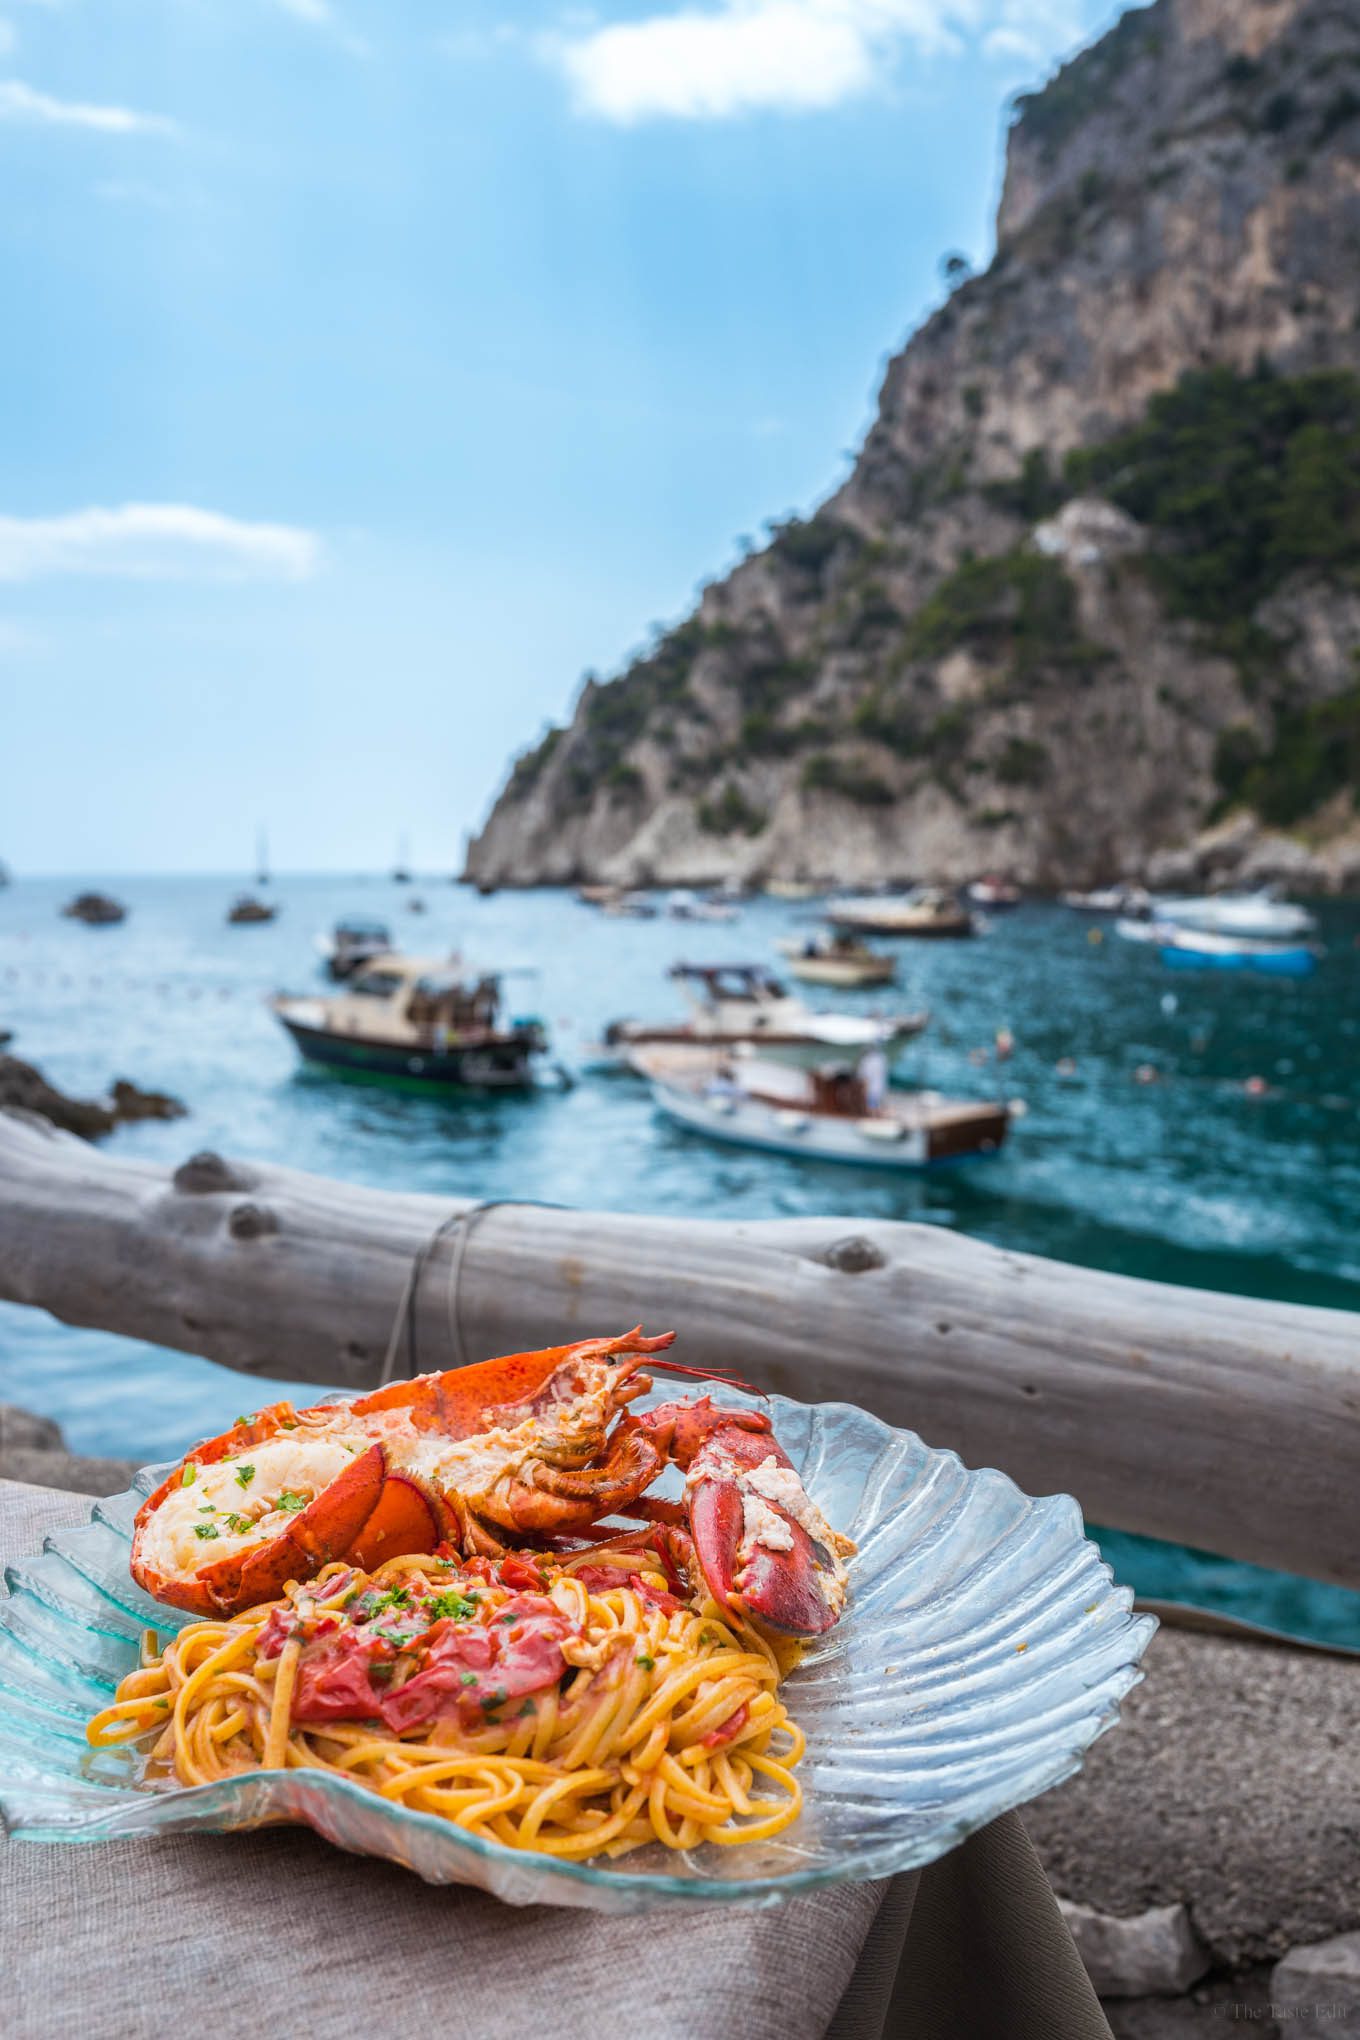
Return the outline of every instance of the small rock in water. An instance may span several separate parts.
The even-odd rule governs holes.
[[[116,1119],[126,1122],[148,1119],[171,1120],[186,1116],[187,1110],[183,1103],[170,1095],[154,1091],[144,1091],[124,1078],[114,1081],[111,1092]]]
[[[188,1108],[168,1094],[145,1092],[121,1078],[114,1084],[110,1102],[68,1097],[48,1081],[36,1067],[15,1057],[0,1053],[0,1108],[26,1111],[38,1115],[63,1130],[89,1140],[108,1134],[119,1123],[149,1118],[172,1119],[184,1116]]]

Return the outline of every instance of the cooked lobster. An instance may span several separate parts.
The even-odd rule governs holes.
[[[763,1413],[715,1403],[706,1395],[635,1413],[627,1408],[654,1385],[645,1369],[717,1379],[664,1358],[675,1334],[644,1338],[640,1327],[618,1338],[588,1340],[402,1381],[356,1400],[300,1410],[280,1401],[194,1449],[145,1502],[137,1514],[131,1563],[134,1578],[156,1598],[199,1615],[229,1614],[279,1595],[288,1580],[306,1580],[334,1559],[369,1569],[394,1556],[448,1549],[464,1557],[496,1555],[512,1544],[552,1549],[592,1531],[617,1564],[631,1551],[705,1589],[724,1607],[789,1635],[817,1635],[835,1624],[845,1600],[848,1541],[832,1529],[809,1496]],[[670,1462],[686,1472],[683,1503],[646,1492]],[[647,1527],[625,1534],[595,1527],[619,1514]]]

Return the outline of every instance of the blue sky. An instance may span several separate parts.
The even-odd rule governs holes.
[[[388,864],[404,831],[418,868],[450,868],[516,750],[568,710],[585,669],[608,672],[736,555],[736,539],[833,487],[868,420],[883,360],[939,297],[942,252],[988,253],[1006,100],[1111,17],[1091,0],[643,0],[585,10],[557,0],[0,0],[0,391],[0,854],[19,871],[243,870],[265,823],[279,868],[360,870]]]

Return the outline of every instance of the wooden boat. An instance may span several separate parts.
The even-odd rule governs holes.
[[[691,1004],[689,1019],[655,1022],[620,1019],[605,1029],[604,1050],[620,1063],[632,1065],[634,1050],[658,1046],[730,1049],[756,1045],[763,1055],[782,1061],[817,1063],[831,1056],[857,1057],[876,1047],[888,1054],[925,1027],[929,1016],[924,1012],[877,1016],[811,1010],[762,965],[749,964],[680,965],[673,966],[668,975],[677,981]]]
[[[693,1131],[726,1143],[809,1159],[900,1170],[997,1153],[1006,1138],[1011,1114],[1007,1103],[948,1100],[931,1091],[890,1092],[878,1107],[870,1107],[862,1079],[849,1067],[796,1068],[758,1056],[736,1057],[705,1049],[659,1047],[635,1053],[634,1064],[649,1081],[655,1105],[670,1118]]]
[[[305,1058],[347,1076],[396,1082],[415,1089],[526,1089],[537,1082],[534,1060],[547,1047],[544,1031],[538,1019],[501,1020],[500,980],[494,973],[467,980],[456,959],[419,959],[389,951],[372,958],[343,993],[321,997],[276,996],[269,1005]]]
[[[337,922],[330,936],[317,935],[315,945],[332,980],[339,982],[349,979],[379,956],[392,951],[392,940],[387,924],[378,920],[353,919]]]
[[[272,922],[277,916],[278,906],[263,902],[248,894],[242,894],[236,898],[228,910],[226,920],[229,925],[252,925]]]
[[[801,981],[845,989],[856,989],[880,986],[896,982],[897,966],[895,959],[871,948],[847,932],[827,930],[803,938],[791,937],[781,939],[777,946],[788,960],[789,974]]]
[[[868,896],[830,902],[825,915],[833,926],[853,932],[898,937],[935,938],[967,938],[978,932],[975,919],[954,894],[942,888],[918,887],[903,895]]]
[[[1313,974],[1320,956],[1319,946],[1305,942],[1278,942],[1175,926],[1164,922],[1154,924],[1153,940],[1157,941],[1162,962],[1172,968],[1210,969],[1254,972],[1298,978]]]
[[[74,918],[92,926],[114,925],[126,919],[127,909],[111,896],[94,891],[87,891],[77,895],[60,910],[64,917]]]

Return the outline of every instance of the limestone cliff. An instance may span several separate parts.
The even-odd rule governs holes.
[[[888,366],[874,423],[847,483],[811,517],[776,528],[770,544],[706,590],[696,612],[613,682],[586,685],[569,725],[520,758],[468,857],[467,876],[493,885],[595,879],[634,883],[794,877],[853,882],[927,876],[954,880],[999,865],[1036,884],[1131,873],[1213,825],[1213,842],[1260,848],[1261,829],[1354,842],[1360,744],[1360,13],[1353,0],[1153,0],[1016,104],[992,264],[961,284]]]

